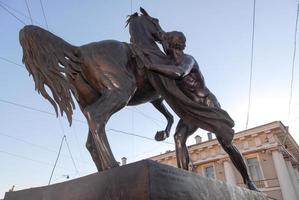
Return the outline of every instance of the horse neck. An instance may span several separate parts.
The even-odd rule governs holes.
[[[131,43],[139,47],[139,48],[155,50],[159,50],[159,48],[156,43],[154,39],[152,38],[146,38],[146,37],[134,34],[132,34],[131,37]]]

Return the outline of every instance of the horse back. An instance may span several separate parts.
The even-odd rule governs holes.
[[[135,78],[132,70],[127,66],[131,58],[131,52],[128,44],[114,40],[105,40],[103,41],[90,43],[79,47],[79,55],[82,69],[82,73],[85,78],[93,88],[99,92],[104,89],[120,89],[125,86],[131,87],[135,83]]]

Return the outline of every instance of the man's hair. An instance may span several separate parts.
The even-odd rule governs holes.
[[[173,31],[171,32],[167,32],[166,35],[167,41],[169,45],[170,48],[181,49],[179,50],[184,50],[186,45],[185,46],[186,41],[186,37],[185,36],[182,32],[177,31]]]

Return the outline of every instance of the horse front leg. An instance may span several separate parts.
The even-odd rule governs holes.
[[[166,107],[163,103],[163,99],[161,98],[151,101],[152,105],[164,115],[167,120],[167,125],[165,129],[166,130],[158,131],[157,132],[155,136],[155,140],[158,141],[162,141],[169,137],[170,132],[172,125],[174,121],[172,114],[168,111]]]

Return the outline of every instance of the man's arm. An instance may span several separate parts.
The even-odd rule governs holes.
[[[159,73],[163,75],[167,76],[171,78],[181,78],[188,74],[189,74],[195,63],[195,60],[190,56],[185,56],[181,64],[177,65],[173,65],[155,64],[151,64],[146,66],[148,69]]]

